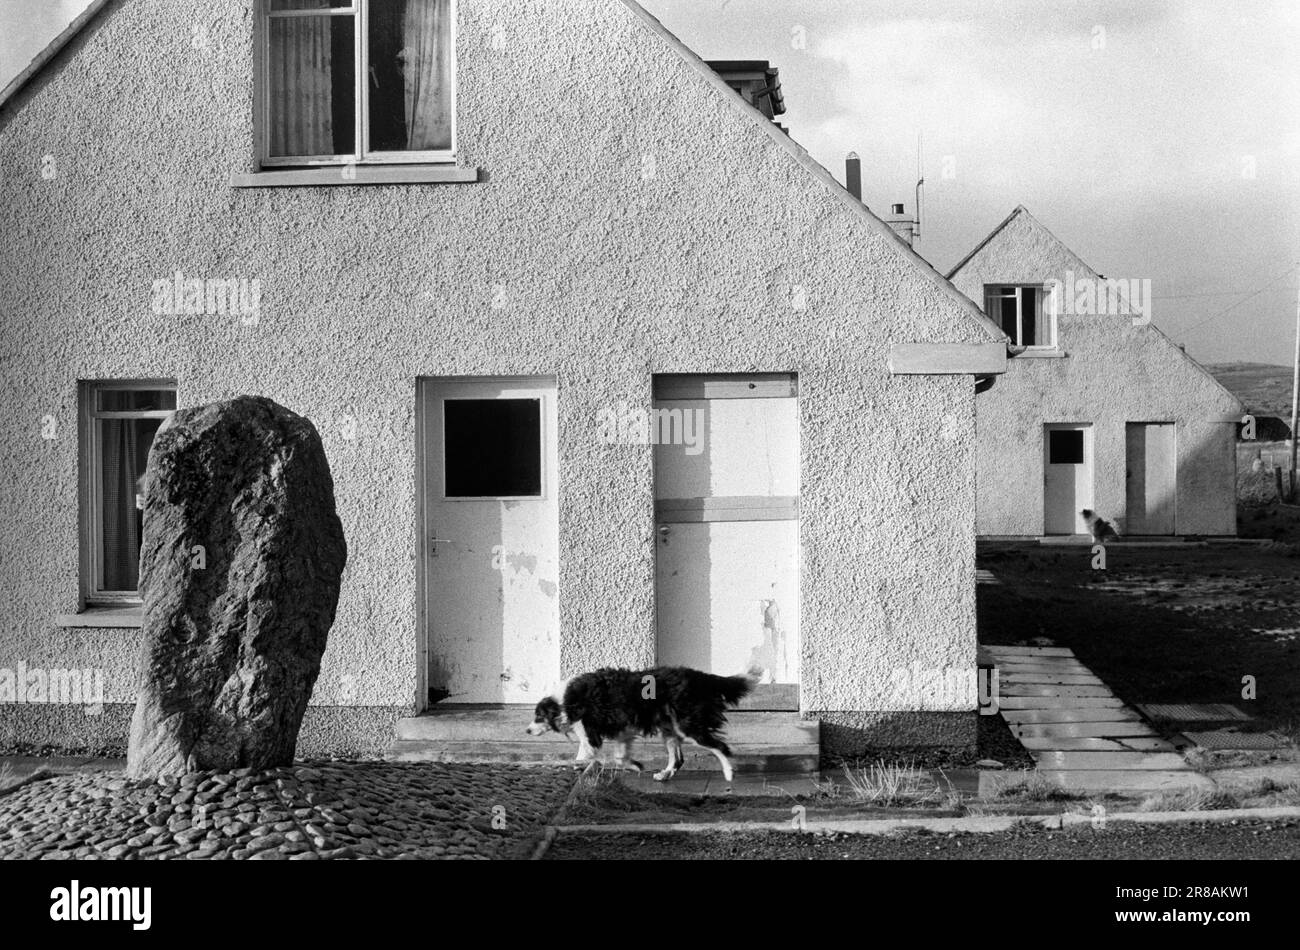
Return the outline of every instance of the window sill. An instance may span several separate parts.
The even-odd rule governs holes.
[[[140,628],[144,625],[142,607],[138,605],[128,605],[123,607],[89,606],[77,614],[60,615],[55,618],[55,625],[64,628]]]
[[[478,183],[481,179],[480,169],[450,165],[358,165],[258,171],[254,173],[236,173],[231,175],[231,186],[237,188],[310,187]]]
[[[1043,348],[1041,349],[1028,349],[1014,356],[1015,359],[1056,359],[1065,358],[1069,355],[1064,351],[1058,348]]]

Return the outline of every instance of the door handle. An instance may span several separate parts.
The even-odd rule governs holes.
[[[667,525],[659,525],[658,531],[660,538],[666,542],[670,533],[670,527]]]
[[[440,543],[453,543],[453,539],[442,539],[432,535],[429,539],[429,552],[430,556],[435,558],[438,557],[437,546]]]

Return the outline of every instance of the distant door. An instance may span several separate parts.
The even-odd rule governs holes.
[[[552,380],[422,380],[424,443],[424,532],[422,562],[425,571],[428,677],[431,697],[455,703],[532,703],[541,689],[552,688],[559,676],[556,388]]]
[[[1087,534],[1087,527],[1080,513],[1084,508],[1093,508],[1093,458],[1092,429],[1090,425],[1063,424],[1044,426],[1044,533],[1050,535]]]
[[[1126,532],[1137,535],[1173,535],[1175,531],[1176,487],[1176,455],[1175,426],[1171,423],[1129,423],[1126,427],[1127,483],[1126,491],[1127,501]]]
[[[688,666],[726,676],[760,669],[763,679],[754,704],[770,708],[797,708],[800,667],[799,620],[799,423],[796,381],[793,375],[657,377],[651,432],[655,443],[657,651],[660,664]]]

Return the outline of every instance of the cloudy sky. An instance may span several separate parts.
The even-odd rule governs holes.
[[[1300,278],[1300,72],[1293,52],[1300,43],[1300,3],[1288,0],[815,0],[644,0],[645,6],[705,58],[767,58],[781,69],[791,134],[841,179],[845,153],[855,149],[863,158],[865,200],[877,211],[898,200],[912,205],[919,134],[923,139],[927,201],[920,252],[944,272],[1020,203],[1095,268],[1110,276],[1153,280],[1156,323],[1200,360],[1290,363]],[[15,73],[85,5],[85,0],[0,0],[0,82]]]

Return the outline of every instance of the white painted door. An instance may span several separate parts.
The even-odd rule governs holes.
[[[535,702],[542,691],[554,687],[559,675],[556,389],[553,381],[532,379],[424,380],[422,387],[424,442],[424,554],[429,693],[436,700],[470,704]]]
[[[1081,513],[1084,508],[1093,508],[1093,443],[1091,426],[1080,424],[1052,424],[1044,427],[1044,533],[1048,535],[1086,534],[1088,530]]]
[[[1173,423],[1128,423],[1126,428],[1127,476],[1126,493],[1127,497],[1126,532],[1135,535],[1173,535],[1175,531],[1176,487],[1176,452],[1175,429]]]
[[[655,446],[657,645],[659,663],[688,666],[725,676],[760,669],[764,685],[798,684],[800,668],[799,625],[799,424],[796,381],[791,375],[751,377],[658,377],[652,430]],[[797,705],[797,689],[777,692]],[[697,436],[690,445],[677,433]]]

